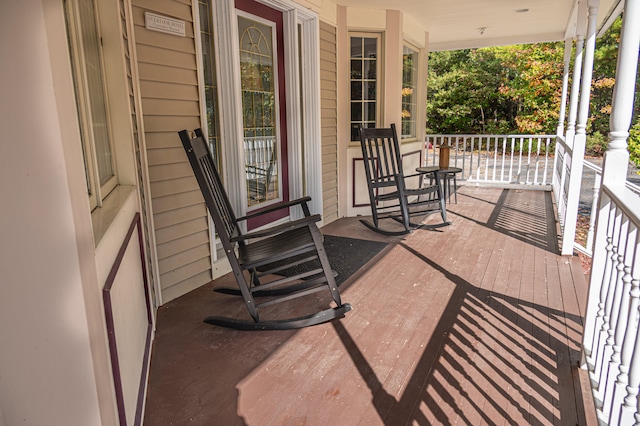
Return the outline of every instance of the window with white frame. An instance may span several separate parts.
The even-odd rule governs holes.
[[[359,141],[358,125],[361,124],[366,128],[376,127],[379,120],[380,110],[379,102],[380,98],[380,71],[381,64],[379,51],[380,47],[380,35],[352,33],[350,37],[350,105],[351,113],[350,126],[351,132],[350,141]]]
[[[408,139],[416,137],[417,88],[418,62],[418,51],[406,45],[403,47],[402,66],[402,96],[401,129],[401,139]]]
[[[65,4],[66,17],[76,95],[83,148],[87,186],[92,209],[101,206],[104,199],[118,185],[106,92],[100,30],[94,1],[83,1],[67,0]]]
[[[202,50],[202,58],[204,74],[204,88],[206,113],[207,133],[209,146],[221,176],[224,176],[221,172],[222,161],[221,154],[221,148],[219,138],[219,111],[215,60],[214,41],[214,30],[212,18],[212,0],[199,0],[200,37]]]

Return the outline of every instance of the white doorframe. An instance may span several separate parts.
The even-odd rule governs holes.
[[[288,146],[289,164],[289,188],[291,200],[304,195],[303,180],[307,182],[306,194],[312,198],[311,209],[312,213],[322,213],[322,186],[320,116],[319,27],[318,15],[287,0],[255,0],[283,13],[285,58]],[[214,5],[216,16],[216,44],[220,105],[220,120],[224,128],[224,138],[227,142],[222,144],[223,173],[231,203],[238,216],[246,214],[246,186],[244,180],[244,165],[243,132],[241,88],[239,64],[239,43],[237,37],[237,16],[233,0],[216,0]],[[298,24],[302,30],[302,49],[298,47]],[[305,64],[300,71],[299,63]],[[294,217],[300,213],[292,211]],[[302,85],[298,77],[302,75]],[[299,61],[300,51],[303,57]],[[304,104],[301,109],[301,97]]]

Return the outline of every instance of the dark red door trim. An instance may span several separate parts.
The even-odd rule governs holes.
[[[285,90],[286,86],[285,66],[284,57],[284,43],[283,18],[282,13],[265,5],[252,0],[235,0],[235,7],[238,9],[274,22],[276,26],[277,63],[278,79],[279,125],[281,149],[280,150],[281,167],[279,177],[282,183],[282,195],[283,202],[289,202],[288,165],[287,114],[287,107]],[[289,208],[274,213],[262,216],[257,219],[248,220],[248,229],[254,229],[289,215]]]

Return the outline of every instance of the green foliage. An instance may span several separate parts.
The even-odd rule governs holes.
[[[589,123],[588,124],[587,133],[595,133],[599,132],[606,135],[608,133],[613,89],[615,82],[615,75],[618,49],[620,38],[621,20],[619,17],[604,35],[596,41],[596,48],[594,54],[594,63],[592,79]]]
[[[513,134],[555,133],[560,108],[564,63],[564,43],[537,43],[539,44],[506,46],[448,52],[432,52],[429,57],[427,116],[427,131],[433,133]],[[590,114],[587,130],[586,155],[602,155],[607,148],[611,106],[622,20],[618,18],[603,36],[597,39],[596,45],[591,93]],[[640,96],[636,95],[629,146],[630,160],[640,167]],[[640,74],[637,75],[636,92],[640,89]]]
[[[539,44],[510,46],[495,48],[497,56],[508,69],[512,78],[501,87],[501,92],[518,104],[518,113],[515,119],[519,133],[554,133],[557,123],[562,87],[564,45],[560,43],[541,43]]]
[[[563,66],[563,45],[558,43],[544,43],[533,45],[523,45],[465,50],[450,52],[435,52],[430,54],[428,87],[430,92],[427,105],[428,131],[440,133],[499,133],[536,133],[553,132],[557,123]]]
[[[628,140],[628,148],[630,155],[630,160],[638,167],[640,167],[640,122],[636,122],[630,129],[630,134]]]
[[[501,63],[490,51],[480,49],[432,53],[430,57],[428,86],[430,94],[427,106],[428,127],[430,131],[441,133],[458,133],[463,132],[486,133],[489,121],[493,117],[502,119],[505,114],[503,100],[498,90],[500,83]],[[503,127],[510,128],[509,124],[500,123],[495,119],[494,127]]]
[[[588,156],[593,156],[598,157],[603,155],[608,145],[608,137],[599,132],[596,132],[590,135],[587,135],[585,153]]]

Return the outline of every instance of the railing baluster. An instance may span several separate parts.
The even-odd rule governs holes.
[[[548,166],[549,154],[549,150],[550,140],[547,136],[547,138],[545,138],[545,147],[544,168],[544,174],[542,180],[542,184],[546,186],[547,178]]]
[[[598,203],[600,189],[601,183],[601,172],[595,170],[594,172],[595,174],[593,187],[592,192],[592,202],[590,215],[589,226],[587,237],[586,248],[590,253],[593,253],[594,236],[595,230],[596,215]]]
[[[638,397],[640,386],[640,333],[638,329],[638,321],[640,314],[640,285],[638,277],[640,273],[640,243],[636,240],[636,246],[632,271],[632,276],[630,314],[632,317],[627,323],[627,331],[623,345],[621,357],[621,364],[620,373],[617,379],[620,393],[624,393],[623,403],[620,410],[620,415],[618,424],[638,424],[639,401]]]
[[[611,412],[613,397],[612,393],[614,381],[613,378],[618,371],[620,360],[620,353],[622,341],[627,312],[623,306],[626,302],[628,307],[628,299],[625,301],[625,292],[629,292],[629,288],[624,281],[626,270],[625,260],[629,260],[625,256],[629,235],[629,219],[626,215],[622,214],[621,219],[619,245],[616,252],[617,256],[616,275],[613,285],[614,293],[612,304],[610,327],[608,331],[609,335],[607,341],[608,354],[603,360],[603,369],[599,384],[599,390],[601,390],[603,402],[602,409],[603,414],[608,417]],[[630,278],[628,283],[630,286]]]
[[[637,256],[638,243],[637,234],[637,225],[630,223],[624,255],[624,268],[622,298],[618,322],[616,327],[614,349],[614,354],[612,358],[611,367],[617,367],[617,369],[611,368],[607,386],[612,388],[606,392],[611,397],[606,400],[611,402],[602,411],[610,413],[609,424],[618,424],[620,412],[617,408],[622,404],[625,395],[631,358],[632,344],[635,340],[634,331],[637,319],[638,283],[633,284],[634,263]],[[613,374],[618,371],[614,384]]]
[[[506,137],[501,137],[502,143],[501,165],[501,169],[500,180],[502,183],[504,180],[505,158],[506,152]]]
[[[620,242],[620,225],[622,218],[622,212],[614,205],[615,216],[613,230],[611,249],[609,275],[604,277],[604,285],[603,289],[605,294],[604,301],[604,307],[603,322],[600,335],[601,341],[599,341],[595,361],[594,371],[592,376],[596,383],[601,383],[602,375],[606,360],[610,358],[612,350],[613,340],[613,330],[612,321],[616,321],[612,316],[614,296],[616,288],[615,283],[618,277],[618,250]],[[604,389],[597,387],[594,391],[594,397],[600,409],[602,406]]]
[[[522,156],[523,142],[522,138],[520,138],[519,149],[518,169],[517,176],[518,176],[517,181],[517,183],[520,183],[521,181],[522,165]]]
[[[498,163],[498,137],[496,136],[495,135],[494,140],[493,156],[492,175],[492,180],[495,181],[496,179],[496,170],[498,166],[497,161]]]
[[[463,148],[462,155],[462,167],[461,179],[464,180],[466,175],[466,152],[467,146],[468,136],[463,137],[463,145],[462,150]],[[456,154],[456,159],[457,157],[457,152]]]
[[[514,175],[513,174],[514,155],[515,149],[515,139],[512,135],[509,139],[510,139],[511,144],[509,164],[509,183],[513,182]]]
[[[536,184],[538,183],[539,167],[539,160],[541,145],[541,139],[539,136],[537,139],[537,146],[535,163],[534,182],[532,183]]]
[[[482,151],[483,137],[479,135],[478,140],[478,147],[477,162],[477,166],[476,171],[477,175],[476,179],[480,181],[480,173],[481,161]]]
[[[485,147],[484,154],[484,159],[485,157],[484,164],[484,180],[487,180],[488,174],[489,154],[490,138],[488,137],[482,137],[484,146]]]
[[[607,295],[607,285],[608,281],[606,277],[610,276],[612,255],[613,251],[613,232],[615,221],[615,208],[612,204],[608,213],[608,218],[606,227],[605,246],[604,264],[602,270],[602,274],[601,278],[593,276],[591,282],[600,284],[599,291],[592,294],[598,294],[597,310],[593,322],[590,322],[589,314],[585,328],[585,353],[590,371],[593,371],[597,361],[597,356],[599,351],[600,339],[605,328],[605,303]],[[590,344],[588,336],[593,332]],[[596,273],[595,268],[591,273]]]

